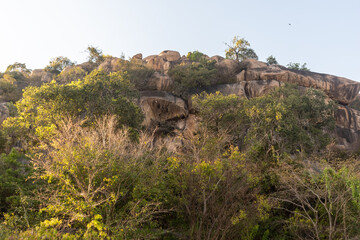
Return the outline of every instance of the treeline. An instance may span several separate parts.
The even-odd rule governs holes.
[[[360,182],[357,155],[332,152],[326,146],[333,144],[332,133],[334,126],[334,104],[320,91],[312,89],[305,90],[288,84],[264,96],[250,99],[240,98],[234,95],[224,96],[219,93],[195,95],[192,100],[198,123],[196,132],[181,137],[182,146],[178,152],[171,152],[156,140],[163,136],[141,126],[143,115],[137,101],[139,94],[137,88],[143,78],[153,72],[139,63],[118,59],[118,71],[109,73],[104,69],[93,68],[79,76],[64,67],[51,69],[55,81],[43,84],[30,84],[13,105],[13,114],[3,122],[1,130],[0,187],[0,208],[1,212],[0,239],[297,239],[356,239],[360,234]],[[190,53],[189,58],[194,64],[174,68],[170,73],[178,87],[173,92],[182,95],[197,87],[205,86],[218,73],[211,62]],[[88,63],[92,66],[98,66],[107,58],[96,50]],[[27,73],[22,67],[12,70],[4,74]]]

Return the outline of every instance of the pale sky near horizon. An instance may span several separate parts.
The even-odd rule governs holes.
[[[252,47],[263,62],[270,55],[274,55],[280,64],[285,65],[291,62],[307,63],[311,71],[331,74],[348,78],[360,82],[360,0],[330,0],[204,0],[36,0],[0,0],[0,71],[4,71],[8,65],[16,62],[25,63],[29,69],[44,68],[53,57],[65,56],[78,63],[86,61],[87,54],[84,50],[90,45],[103,49],[103,53],[118,57],[123,53],[127,58],[141,52],[145,56],[157,54],[164,50],[176,50],[185,55],[190,51],[198,50],[210,56],[217,55],[224,56],[225,42],[230,42],[235,35],[243,37],[250,42]]]

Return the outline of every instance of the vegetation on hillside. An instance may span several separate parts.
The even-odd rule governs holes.
[[[0,134],[0,239],[235,239],[356,239],[360,234],[360,181],[358,155],[330,151],[327,146],[333,143],[334,115],[335,106],[322,91],[313,89],[304,90],[292,85],[285,85],[263,96],[249,99],[218,93],[200,93],[192,96],[193,111],[196,115],[198,123],[195,133],[181,136],[181,146],[177,152],[172,152],[157,141],[161,136],[140,126],[143,118],[138,101],[142,80],[151,77],[154,72],[139,62],[104,56],[100,50],[89,46],[90,57],[87,68],[60,63],[66,58],[55,59],[50,63],[53,81],[38,85],[33,82],[25,65],[15,63],[1,77],[1,81],[26,87],[22,95],[18,87],[0,96],[14,102],[11,115],[2,124]],[[168,73],[175,82],[174,94],[188,98],[196,89],[211,85],[218,74],[215,63],[196,50],[187,55],[188,64],[175,66]]]

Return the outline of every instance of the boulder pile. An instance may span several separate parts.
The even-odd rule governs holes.
[[[358,150],[360,146],[360,112],[349,107],[350,103],[358,97],[360,89],[360,83],[341,77],[307,71],[293,70],[280,65],[272,65],[252,59],[247,59],[241,62],[217,56],[210,57],[203,55],[204,59],[214,61],[217,72],[216,79],[211,79],[211,83],[202,89],[208,92],[220,92],[226,95],[234,94],[248,99],[261,96],[286,83],[292,83],[304,88],[313,88],[322,90],[337,103],[338,108],[335,114],[336,124],[335,136],[338,141],[334,147],[338,149],[352,151]],[[79,73],[74,77],[78,78],[96,68],[102,69],[107,72],[119,71],[124,64],[136,64],[151,73],[140,77],[136,85],[141,95],[139,102],[145,116],[143,126],[156,128],[158,131],[171,132],[173,137],[166,136],[160,140],[169,143],[174,150],[182,142],[176,137],[193,132],[196,127],[196,117],[192,108],[190,96],[176,96],[172,94],[176,84],[169,74],[170,70],[176,66],[188,65],[193,63],[185,56],[181,56],[178,51],[165,50],[159,54],[145,57],[140,53],[133,56],[130,61],[118,58],[108,57],[98,66],[94,63],[86,62],[64,70]],[[52,78],[51,74],[41,69],[37,69],[31,73],[31,77],[38,79],[42,82],[49,82]],[[9,116],[6,104],[2,104],[0,121]],[[64,82],[69,82],[77,79],[64,79]]]
[[[229,59],[225,59],[219,56],[209,57],[205,56],[207,59],[216,61],[215,65],[219,71],[219,75],[226,76],[204,90],[212,92],[220,91],[224,95],[234,94],[241,97],[252,98],[261,96],[278,87],[286,83],[291,83],[306,88],[313,88],[322,90],[332,99],[337,103],[338,109],[335,114],[336,124],[336,134],[337,144],[333,147],[336,149],[354,151],[360,148],[360,112],[349,107],[348,105],[355,100],[359,93],[360,89],[360,83],[341,77],[307,71],[293,70],[280,65],[269,65],[263,62],[252,59],[247,59],[240,63],[234,60]],[[138,54],[133,57],[155,71],[152,77],[147,80],[147,87],[141,91],[140,105],[145,115],[145,119],[143,123],[146,126],[167,126],[170,124],[175,132],[182,133],[186,130],[189,131],[194,127],[194,120],[195,116],[192,114],[191,103],[188,99],[183,99],[177,96],[172,95],[169,91],[174,87],[174,81],[167,74],[170,69],[175,66],[181,64],[189,64],[189,60],[184,56],[181,57],[178,52],[166,50],[157,55],[151,55],[142,59],[142,54]],[[187,126],[189,118],[191,121],[191,127]],[[224,83],[223,79],[227,79]]]

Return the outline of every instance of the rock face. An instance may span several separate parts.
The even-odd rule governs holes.
[[[216,62],[215,66],[218,71],[218,79],[203,90],[214,93],[218,91],[225,95],[234,94],[240,97],[249,98],[253,98],[261,96],[286,83],[292,83],[305,88],[314,88],[323,90],[329,97],[339,103],[339,107],[335,114],[336,122],[337,125],[335,135],[337,142],[336,149],[348,150],[353,151],[360,147],[360,112],[345,106],[353,101],[357,96],[360,89],[360,83],[352,81],[348,79],[325,74],[303,71],[291,70],[279,65],[270,65],[253,59],[249,59],[239,63],[233,60],[223,58],[219,56],[214,56],[208,59]],[[169,93],[174,87],[174,81],[167,75],[167,71],[177,64],[192,64],[184,55],[182,58],[178,52],[166,50],[157,55],[150,56],[143,59],[144,64],[156,71],[150,79],[147,79],[141,93],[140,105],[145,115],[145,119],[143,123],[146,126],[166,126],[171,128],[177,132],[176,136],[183,134],[191,134],[196,128],[196,119],[195,115],[191,113],[191,100],[186,101]],[[164,141],[169,143],[173,148],[181,143],[178,141],[166,139]],[[137,55],[133,57],[140,60],[143,56]]]
[[[147,90],[169,91],[173,88],[174,82],[168,75],[159,73],[160,72],[155,72],[149,80],[148,79],[147,86]]]
[[[279,87],[283,84],[281,82],[274,80],[258,80],[256,81],[245,81],[237,83],[216,85],[208,88],[207,91],[213,93],[218,91],[222,93],[223,95],[227,95],[234,94],[240,97],[252,98],[261,96],[268,93],[274,89]]]
[[[216,69],[217,67],[218,74],[217,72],[218,78],[217,84],[218,83],[232,83],[236,82],[236,77],[237,75],[240,71],[241,70],[239,62],[236,61],[231,59],[223,59],[215,64]]]
[[[336,126],[336,133],[337,145],[335,145],[335,148],[340,150],[357,151],[360,146],[360,111],[355,110],[350,108],[350,107],[339,105],[337,111],[335,112]]]
[[[166,60],[166,61],[170,61],[170,62],[174,61],[178,61],[181,57],[180,53],[176,51],[166,50],[162,52],[157,56],[159,56]]]
[[[132,60],[136,60],[134,59],[138,60],[142,60],[143,56],[141,53],[139,53],[135,55],[132,57]]]
[[[156,91],[146,91],[142,92],[141,91],[140,104],[145,116],[145,121],[144,119],[143,125],[148,126],[156,126],[161,123],[165,123],[167,121],[172,121],[181,119],[187,117],[189,112],[187,105],[184,100],[171,94],[166,92]]]
[[[0,123],[1,123],[7,118],[10,116],[9,108],[8,107],[8,103],[6,102],[2,102],[4,103],[0,103]]]
[[[157,55],[152,55],[143,59],[145,62],[147,67],[148,67],[157,71],[163,72],[164,70],[164,66],[165,62],[164,58],[161,57]]]
[[[341,103],[346,105],[352,102],[358,94],[360,90],[360,83],[344,78],[326,74],[322,74],[308,71],[292,70],[279,65],[266,66],[260,63],[257,63],[253,61],[247,61],[242,64],[245,69],[237,75],[237,81],[269,80],[274,80],[286,83],[290,83],[309,88],[310,87],[323,90],[329,97]]]
[[[240,97],[246,97],[247,99],[247,95],[245,89],[245,82],[241,82],[243,83],[226,84],[216,85],[211,87],[206,91],[212,93],[219,92],[223,94],[224,95],[229,95],[234,94]]]
[[[53,74],[42,69],[35,69],[31,72],[30,76],[32,79],[36,79],[41,81],[42,82],[46,83],[51,81],[53,78]]]
[[[157,71],[165,73],[172,67],[173,63],[181,60],[181,56],[179,52],[169,50],[165,50],[158,55],[152,55],[145,58],[142,60],[145,62],[146,66]]]

